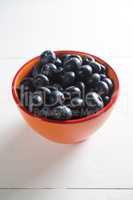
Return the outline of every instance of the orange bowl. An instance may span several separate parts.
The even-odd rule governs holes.
[[[69,144],[76,143],[80,142],[86,139],[101,126],[106,120],[111,112],[118,97],[119,91],[119,81],[117,76],[115,72],[112,68],[111,66],[101,59],[93,55],[86,53],[75,51],[55,51],[55,52],[57,56],[61,56],[65,54],[77,54],[83,56],[92,56],[96,59],[95,60],[102,64],[106,66],[108,70],[108,75],[114,82],[114,91],[112,97],[110,101],[106,106],[96,113],[82,118],[71,120],[59,121],[51,120],[44,118],[40,118],[29,113],[20,103],[20,101],[17,93],[17,89],[19,85],[22,80],[29,72],[33,67],[34,64],[37,63],[40,57],[36,57],[24,64],[16,74],[13,80],[12,87],[12,92],[14,100],[22,115],[25,120],[30,126],[33,129],[38,133],[48,139],[59,143]]]

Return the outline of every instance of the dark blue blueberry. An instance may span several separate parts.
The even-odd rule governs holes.
[[[66,54],[63,58],[63,64],[64,66],[66,62],[67,62],[72,58],[76,58],[80,61],[78,61],[80,64],[81,66],[82,64],[82,60],[81,56],[73,54]],[[77,62],[77,61],[76,61],[76,62]]]
[[[51,112],[51,117],[52,119],[61,120],[67,120],[71,119],[72,115],[72,113],[71,109],[66,106],[56,106],[58,107],[54,107]]]
[[[64,64],[69,57],[70,59],[71,54],[65,54],[61,59]]]
[[[90,111],[91,112],[95,113],[96,112],[102,108],[103,108],[104,104],[102,99],[100,95],[95,92],[90,92],[86,94],[86,98],[85,101],[86,105]]]
[[[48,104],[48,100],[50,93],[51,95],[51,90],[49,88],[45,87],[41,87],[37,88],[37,91],[36,92],[42,96],[43,100],[43,105],[47,105]]]
[[[41,73],[51,78],[57,70],[57,69],[56,65],[52,63],[48,63],[48,64],[42,66]]]
[[[101,80],[103,80],[107,77],[106,74],[102,74],[104,73],[100,74]]]
[[[32,110],[32,114],[35,116],[39,117],[40,115],[40,108],[36,107],[33,107]]]
[[[75,80],[75,73],[71,71],[67,72],[65,72],[63,76],[62,74],[61,80],[61,84],[64,86],[62,87],[67,87],[73,84]]]
[[[110,90],[114,89],[113,88],[113,82],[109,77],[108,79],[107,77],[102,80],[105,82],[106,82]]]
[[[41,54],[40,59],[41,63],[45,64],[50,63],[54,63],[56,61],[56,57],[55,53],[49,50],[45,51]]]
[[[62,62],[60,58],[57,58],[55,62],[55,65],[58,67],[62,67]]]
[[[63,87],[58,83],[54,83],[53,86],[54,88],[55,86],[56,90],[63,91]]]
[[[29,91],[29,88],[28,90],[21,85],[18,92],[19,97],[21,104],[21,105],[28,109],[30,100],[30,96],[32,95],[32,92]]]
[[[29,77],[26,77],[21,81],[20,85],[21,89],[25,90],[29,91],[28,90],[33,92],[35,88],[34,89],[33,82],[33,78]]]
[[[82,62],[82,57],[79,55],[74,55],[74,54],[69,57],[71,58],[78,58],[80,62],[80,65],[82,65],[83,61]]]
[[[49,106],[63,105],[63,104],[65,100],[64,94],[58,90],[55,90],[54,92],[53,90],[49,96]]]
[[[47,86],[49,84],[49,80],[47,76],[43,74],[40,74],[38,75],[34,78],[33,83],[36,88],[38,87]]]
[[[90,77],[92,73],[92,67],[88,65],[82,65],[78,74],[79,78],[79,79],[84,81],[85,80],[89,78],[87,77]]]
[[[88,77],[87,85],[93,87],[100,81],[101,78],[100,75],[101,74],[96,73],[92,74],[92,75],[89,79]]]
[[[90,66],[92,67],[93,73],[100,73],[101,69],[101,65],[99,63],[95,62],[90,62]]]
[[[87,65],[91,63],[89,62],[95,62],[95,61],[94,57],[90,56],[86,56],[82,58],[83,62],[83,65]]]
[[[71,105],[69,105],[73,108],[80,108],[84,106],[84,103],[83,99],[76,97],[71,100]]]
[[[45,96],[45,94],[48,95],[51,93],[50,89],[47,87],[38,87],[37,90],[38,94],[39,92],[44,94]]]
[[[106,72],[106,67],[103,65],[99,65],[101,66],[101,70],[100,73],[105,74]]]
[[[34,112],[32,113],[37,114],[39,109],[43,104],[43,100],[42,95],[41,96],[38,92],[34,92],[34,94],[33,92],[31,96],[30,94],[29,101],[28,109],[30,112]]]
[[[71,87],[67,87],[65,90],[65,92],[69,93],[71,98],[76,97],[80,97],[81,96],[81,92],[79,88],[74,86],[69,86]]]
[[[59,83],[59,85],[62,81],[62,77],[64,74],[62,70],[62,67],[61,67],[57,68],[57,70],[52,74],[54,75],[50,77],[50,84],[52,85],[54,83]]]
[[[51,114],[51,111],[49,107],[44,107],[40,110],[39,114],[41,118],[42,117],[50,118]]]
[[[107,83],[103,81],[99,81],[95,88],[94,88],[97,93],[102,96],[105,96],[109,94],[109,87]]]
[[[66,72],[73,71],[77,73],[79,70],[81,66],[81,61],[76,57],[70,57],[66,62],[65,60],[64,66],[64,70],[63,68],[64,72]]]
[[[79,88],[81,92],[81,98],[84,99],[86,90],[86,86],[85,86],[84,82],[78,82],[74,84],[76,85],[75,86]]]
[[[50,89],[46,87],[38,87],[36,92],[37,94],[38,92],[39,96],[40,94],[43,99],[43,105],[47,105],[48,104],[48,100],[49,96],[51,93]]]
[[[40,62],[38,62],[33,68],[31,72],[31,76],[34,77],[41,73],[42,63]]]
[[[56,87],[52,85],[48,85],[47,87],[51,92],[59,90],[56,88],[58,87]]]
[[[63,71],[63,67],[58,67],[57,69],[57,73],[59,73]]]
[[[110,99],[110,97],[108,96],[104,96],[103,99],[103,101],[105,105],[109,103]]]
[[[38,107],[42,105],[43,101],[42,96],[35,92],[35,94],[34,92],[32,96],[31,99],[32,97],[32,102],[33,106],[37,106]]]

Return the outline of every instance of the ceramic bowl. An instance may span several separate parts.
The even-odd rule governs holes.
[[[65,54],[77,54],[83,56],[92,56],[96,59],[95,60],[102,64],[106,66],[108,71],[108,76],[113,80],[114,84],[114,91],[111,99],[109,103],[102,109],[96,113],[82,118],[72,120],[60,121],[49,120],[45,118],[40,118],[31,114],[22,106],[21,106],[19,98],[18,99],[17,89],[19,85],[22,80],[28,73],[33,67],[34,64],[37,63],[40,57],[39,56],[32,59],[22,66],[16,74],[13,80],[12,87],[12,92],[14,100],[20,112],[25,120],[29,125],[31,128],[44,137],[50,140],[60,143],[68,144],[77,143],[87,139],[88,137],[98,129],[99,129],[109,116],[111,112],[118,97],[119,91],[119,81],[116,73],[111,66],[101,59],[96,56],[87,53],[75,51],[55,51],[55,52],[57,56],[61,56]]]

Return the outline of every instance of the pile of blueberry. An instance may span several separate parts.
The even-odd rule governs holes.
[[[57,57],[55,53],[51,51],[45,51],[41,54],[39,62],[35,64],[30,72],[21,82],[18,89],[18,93],[20,100],[21,104],[30,112],[40,117],[44,117],[49,119],[60,120],[64,120],[80,118],[95,113],[104,107],[110,101],[113,91],[114,85],[112,80],[108,76],[107,68],[103,65],[97,62],[92,56],[88,56],[72,55],[68,54],[61,56]]]

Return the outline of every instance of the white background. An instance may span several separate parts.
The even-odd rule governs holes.
[[[132,104],[133,94],[132,84],[133,64],[133,5],[132,0],[47,0],[0,0],[0,103],[0,200],[21,200],[64,199],[86,199],[97,200],[112,199],[133,200],[133,131],[132,124],[133,108]],[[102,58],[112,65],[118,74],[120,80],[121,90],[119,100],[114,111],[104,126],[99,130],[87,141],[78,145],[61,145],[50,142],[42,138],[36,134],[25,124],[16,108],[11,95],[11,84],[13,77],[18,69],[29,59],[47,49],[55,50],[66,49],[80,50],[94,54]]]

